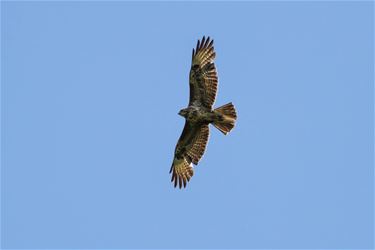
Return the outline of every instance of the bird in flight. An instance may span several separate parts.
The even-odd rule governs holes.
[[[205,151],[209,136],[209,125],[210,123],[225,135],[233,129],[237,118],[236,110],[231,102],[213,110],[213,108],[217,92],[218,78],[214,61],[216,54],[214,50],[213,41],[208,36],[207,39],[203,36],[202,41],[198,40],[196,47],[192,52],[192,63],[189,77],[190,95],[188,107],[180,110],[178,114],[185,118],[185,124],[181,135],[176,145],[173,162],[170,171],[172,175],[171,181],[174,182],[174,186],[185,187],[187,183],[193,175],[194,172],[192,164],[197,165]]]

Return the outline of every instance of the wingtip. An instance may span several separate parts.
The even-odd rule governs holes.
[[[205,37],[204,35],[201,41],[201,47],[204,47],[205,43]]]
[[[186,188],[187,185],[194,173],[193,169],[192,169],[191,165],[186,162],[184,163],[186,164],[182,165],[172,166],[172,174],[171,181],[176,189],[178,187],[179,189]]]
[[[198,40],[197,42],[196,49],[197,53],[200,47],[200,40]]]

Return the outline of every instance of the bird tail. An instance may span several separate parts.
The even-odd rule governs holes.
[[[234,106],[231,102],[229,103],[224,105],[214,110],[214,114],[218,114],[218,118],[213,122],[213,125],[218,129],[225,135],[230,132],[233,128],[235,124],[237,117],[236,111]]]

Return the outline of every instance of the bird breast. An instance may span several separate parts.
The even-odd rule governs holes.
[[[191,122],[196,122],[200,120],[201,112],[200,114],[199,110],[195,109],[191,109],[191,111],[190,109],[187,117],[187,120]]]
[[[209,122],[212,120],[211,116],[212,116],[211,112],[199,109],[200,108],[192,108],[191,110],[190,108],[187,118],[188,121],[193,123],[200,122]]]

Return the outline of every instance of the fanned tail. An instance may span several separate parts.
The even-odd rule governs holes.
[[[213,122],[213,125],[218,129],[225,135],[231,131],[235,125],[235,124],[237,117],[236,111],[234,106],[231,102],[229,103],[224,105],[214,110],[215,113],[218,114],[218,118]]]

